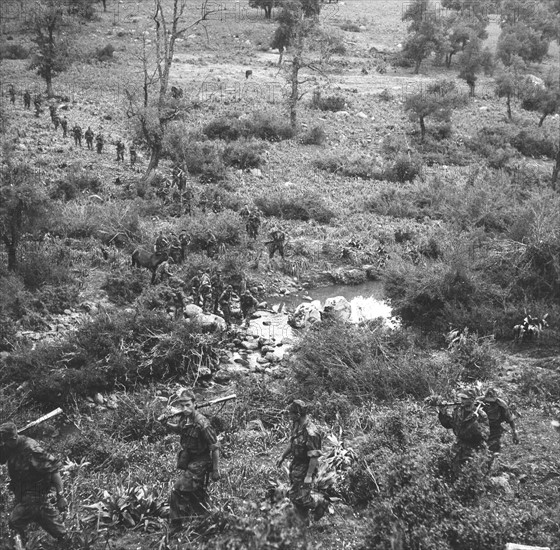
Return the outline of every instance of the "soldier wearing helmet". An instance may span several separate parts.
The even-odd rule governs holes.
[[[292,455],[292,461],[290,465],[289,474],[291,485],[289,492],[289,497],[299,518],[305,523],[309,523],[309,511],[314,510],[314,520],[318,521],[325,513],[327,506],[325,500],[320,495],[312,493],[311,489],[313,480],[316,475],[321,454],[321,435],[308,416],[308,405],[300,400],[294,400],[289,407],[289,411],[292,422],[290,441],[277,463],[277,467],[281,466],[285,458]]]
[[[484,409],[487,415],[489,423],[489,431],[488,444],[489,450],[495,453],[499,453],[501,449],[501,437],[504,430],[502,426],[503,422],[509,424],[511,428],[513,443],[518,445],[519,441],[516,429],[515,423],[511,409],[505,401],[499,397],[497,390],[494,388],[489,388],[483,397]]]
[[[452,429],[457,439],[454,445],[453,471],[457,475],[461,467],[479,450],[485,448],[489,430],[488,423],[488,418],[482,407],[482,403],[477,402],[477,393],[471,389],[467,389],[458,393],[457,397],[461,400],[459,404],[454,405],[450,412],[448,405],[438,405],[438,418],[443,427]]]

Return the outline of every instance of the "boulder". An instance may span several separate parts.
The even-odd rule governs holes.
[[[203,313],[203,312],[202,308],[194,304],[188,304],[188,305],[184,307],[184,314],[186,318],[191,318],[189,319],[195,318]]]
[[[352,312],[351,308],[351,304],[342,296],[338,296],[329,298],[325,302],[324,313],[328,312],[335,320],[346,322],[350,321],[351,314]]]
[[[224,319],[218,315],[212,314],[206,314],[202,313],[193,319],[194,322],[198,324],[203,331],[212,332],[221,332],[227,330],[227,325]]]
[[[289,325],[295,328],[304,328],[321,320],[320,304],[317,300],[312,302],[300,304],[296,309],[293,314],[289,315],[288,322]]]

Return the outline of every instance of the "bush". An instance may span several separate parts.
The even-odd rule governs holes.
[[[312,219],[320,223],[326,224],[330,222],[336,215],[333,210],[326,206],[323,198],[319,195],[308,192],[302,194],[286,195],[283,193],[278,193],[263,195],[255,199],[255,205],[267,216],[275,216],[280,218],[307,221]]]
[[[300,135],[299,140],[301,144],[306,145],[323,145],[326,140],[326,134],[323,126],[315,125],[310,128]]]
[[[424,354],[415,347],[413,338],[406,331],[398,330],[383,331],[377,322],[362,326],[335,323],[313,331],[309,331],[293,358],[294,380],[293,393],[303,399],[314,400],[325,394],[335,393],[346,395],[353,404],[360,404],[364,399],[391,400],[408,396],[420,398],[428,395],[432,389],[437,388],[447,391],[449,382],[458,379],[460,372],[455,365],[441,365],[431,360],[428,354]]]
[[[22,251],[22,256],[18,266],[18,273],[26,288],[32,290],[36,290],[46,284],[58,286],[72,282],[72,277],[70,273],[72,265],[71,250],[63,244],[59,243],[55,243],[50,246],[44,246],[38,243],[36,244],[27,244]]]
[[[28,58],[31,52],[26,48],[19,44],[10,44],[2,43],[0,46],[0,59],[22,60]]]
[[[252,118],[248,120],[247,124],[246,137],[253,137],[267,141],[276,142],[292,138],[294,133],[288,120],[283,119],[262,113],[255,113]]]
[[[117,271],[114,270],[108,274],[104,283],[101,288],[106,291],[109,299],[113,302],[119,305],[123,305],[131,303],[140,295],[147,284],[147,270],[141,269],[121,269]]]
[[[361,32],[361,31],[360,27],[356,24],[354,23],[346,22],[340,25],[341,30],[348,32],[357,32],[355,33]]]
[[[531,130],[522,130],[512,138],[511,145],[517,149],[523,155],[534,158],[546,157],[550,159],[554,159],[556,154],[555,145],[554,141],[542,135],[543,134],[533,129]]]
[[[226,145],[223,154],[223,160],[226,165],[235,167],[242,170],[245,170],[253,168],[258,168],[264,161],[263,153],[265,149],[263,143],[255,140],[244,140],[238,142]]]
[[[386,87],[383,91],[378,94],[379,99],[386,102],[392,101],[395,98],[392,92],[387,88]]]
[[[243,132],[242,124],[238,119],[234,118],[221,117],[211,121],[203,127],[202,133],[212,140],[218,139],[228,141],[233,141],[239,139]]]
[[[190,173],[199,176],[202,182],[213,183],[219,182],[225,178],[225,166],[222,159],[222,153],[221,149],[213,143],[203,142],[195,142],[188,145],[184,151],[184,163]]]
[[[100,62],[104,62],[108,61],[113,60],[113,56],[115,49],[113,45],[109,44],[105,46],[96,50],[95,55],[96,59]]]
[[[373,179],[377,180],[384,179],[385,175],[382,169],[378,167],[376,161],[370,158],[357,155],[349,158],[336,155],[329,155],[314,161],[314,165],[318,168],[333,173],[338,173],[350,177],[358,177],[362,179]]]
[[[331,111],[335,112],[345,110],[347,107],[346,101],[344,97],[336,95],[332,96],[322,97],[320,90],[315,90],[312,97],[311,106],[313,108],[324,111]]]
[[[419,175],[422,167],[422,158],[418,155],[413,155],[399,154],[396,159],[393,165],[384,172],[384,179],[391,181],[395,181],[403,183],[409,181],[413,181],[416,176]]]

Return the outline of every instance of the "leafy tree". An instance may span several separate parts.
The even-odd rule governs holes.
[[[8,259],[8,269],[13,271],[17,270],[17,253],[23,234],[31,231],[37,228],[45,211],[47,197],[43,185],[39,180],[37,175],[29,165],[9,162],[0,170],[0,238],[6,247]]]
[[[66,26],[65,15],[61,4],[53,0],[44,0],[35,4],[32,18],[34,35],[32,39],[37,47],[30,68],[35,69],[39,75],[45,80],[47,87],[47,96],[52,98],[53,94],[52,80],[56,75],[67,70],[71,63],[67,38],[63,34],[63,30]]]
[[[512,120],[511,99],[519,94],[520,88],[520,79],[525,65],[522,59],[517,56],[509,67],[507,67],[502,65],[495,80],[496,86],[496,95],[501,98],[505,97],[506,99],[508,120]]]
[[[481,51],[481,42],[477,39],[470,41],[465,50],[461,55],[459,59],[459,65],[460,71],[458,77],[466,81],[469,86],[471,98],[475,96],[475,89],[477,78],[477,73],[484,71],[485,74],[491,74],[493,67],[493,57],[488,47]]]
[[[428,118],[444,122],[449,122],[451,118],[453,110],[465,104],[465,98],[457,94],[455,84],[450,81],[442,81],[433,84],[424,92],[420,92],[412,95],[407,98],[404,105],[405,112],[408,112],[411,120],[419,123],[421,134],[421,139],[424,140],[426,132],[425,120]]]
[[[444,40],[443,25],[441,21],[432,10],[429,0],[416,0],[407,10],[403,16],[403,20],[411,22],[408,28],[408,36],[403,47],[403,56],[413,61],[415,65],[414,74],[418,74],[422,61],[427,58],[440,47]]]
[[[544,89],[534,86],[527,86],[521,93],[523,97],[521,106],[524,110],[539,112],[540,116],[538,127],[542,126],[547,116],[555,114],[560,109],[560,93],[557,82],[549,82]]]
[[[502,32],[498,40],[496,54],[503,64],[507,66],[511,65],[515,56],[521,57],[526,63],[535,62],[540,63],[548,52],[549,40],[542,37],[540,33],[523,23],[517,23],[505,27]]]
[[[249,6],[253,8],[259,8],[263,9],[266,19],[271,19],[272,15],[272,9],[278,5],[278,0],[249,0]]]

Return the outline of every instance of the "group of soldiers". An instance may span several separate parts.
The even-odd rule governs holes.
[[[0,424],[0,464],[7,464],[11,489],[15,498],[15,505],[9,517],[9,525],[25,543],[27,536],[26,529],[31,522],[35,522],[58,541],[57,549],[70,548],[72,544],[61,515],[68,507],[60,474],[61,462],[44,450],[37,441],[19,433],[14,422]],[[169,494],[170,526],[169,534],[172,538],[184,528],[184,522],[207,513],[208,509],[207,485],[209,480],[217,481],[221,478],[220,467],[220,446],[216,433],[209,420],[196,409],[196,399],[192,390],[185,388],[180,391],[172,404],[178,408],[169,415],[163,415],[158,419],[172,432],[180,436],[180,450],[178,454],[176,467],[180,472]],[[292,428],[289,443],[277,463],[278,468],[288,456],[293,456],[289,471],[291,486],[289,496],[300,519],[308,525],[310,510],[315,520],[319,520],[328,508],[323,496],[311,491],[312,483],[317,474],[321,449],[321,435],[309,417],[307,405],[303,401],[294,400],[289,407]],[[53,487],[56,492],[56,508],[51,504],[50,497]]]
[[[70,130],[76,146],[82,147],[82,138],[84,138],[88,149],[93,150],[95,140],[95,147],[98,154],[102,154],[105,144],[105,138],[100,131],[96,135],[89,125],[84,133],[82,127],[76,123]],[[50,117],[56,131],[60,126],[63,134],[63,138],[67,138],[69,130],[69,123],[66,116],[59,117],[57,106],[50,103],[49,108]],[[116,152],[116,162],[124,161],[125,145],[119,138],[115,144]],[[33,98],[33,102],[35,109],[35,116],[38,117],[43,113],[42,100],[42,96],[36,93]],[[26,89],[23,94],[23,103],[25,109],[31,109],[32,94]],[[133,143],[129,148],[130,165],[134,166],[138,159],[136,148]],[[8,91],[11,103],[15,105],[16,99],[16,93],[15,89],[12,85]]]
[[[510,406],[499,395],[495,388],[489,388],[483,396],[477,396],[475,390],[467,389],[458,393],[459,403],[446,403],[441,400],[437,399],[435,404],[438,409],[438,417],[441,424],[448,429],[452,429],[456,439],[452,468],[455,475],[459,473],[462,466],[478,451],[486,448],[493,453],[493,459],[501,450],[501,438],[504,432],[503,423],[510,425],[514,445],[519,443],[513,413]]]

